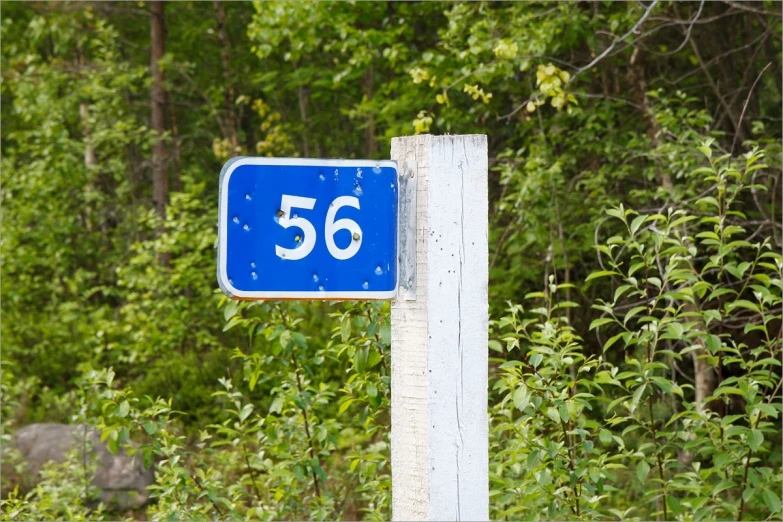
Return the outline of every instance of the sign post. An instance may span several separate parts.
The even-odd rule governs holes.
[[[391,161],[237,157],[225,163],[220,178],[217,280],[224,293],[234,299],[392,299],[391,405],[392,516],[396,520],[488,520],[488,243],[487,141],[485,135],[432,136],[426,135],[392,139]]]
[[[400,249],[401,268],[412,258],[416,269],[403,275],[397,299],[392,303],[391,449],[392,469],[393,520],[488,520],[488,419],[487,410],[488,376],[488,164],[486,135],[433,136],[423,135],[392,139],[391,153],[401,175],[416,178],[414,198],[400,198],[400,216],[407,212],[403,206],[413,199],[416,207],[409,212],[415,217],[415,242]]]

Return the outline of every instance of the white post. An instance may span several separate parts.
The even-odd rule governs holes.
[[[403,175],[416,177],[416,207],[414,291],[400,291],[398,299],[392,303],[391,400],[392,516],[394,520],[488,520],[488,238],[487,140],[485,135],[421,136],[393,138],[390,153]]]

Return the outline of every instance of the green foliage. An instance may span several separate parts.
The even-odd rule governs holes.
[[[598,299],[592,307],[602,313],[589,326],[605,335],[601,355],[588,357],[563,312],[575,304],[558,298],[565,286],[550,281],[546,291],[527,295],[545,304],[527,312],[515,304],[497,324],[502,336],[494,348],[520,356],[502,362],[495,389],[502,398],[494,410],[493,435],[497,458],[492,480],[498,503],[496,517],[547,518],[700,519],[776,518],[780,512],[780,441],[771,442],[770,435],[780,433],[780,339],[767,328],[781,321],[781,255],[771,249],[769,237],[754,244],[743,238],[745,214],[736,208],[743,192],[759,189],[750,183],[754,171],[763,167],[761,150],[748,151],[740,168],[733,166],[730,154],[713,159],[710,140],[699,148],[710,164],[691,173],[697,187],[717,196],[703,196],[661,213],[640,214],[621,205],[605,212],[621,224],[617,234],[596,246],[604,269],[591,274],[586,281],[612,278],[613,299]],[[701,384],[679,384],[686,359],[691,359],[696,372],[716,370],[718,381],[707,397],[699,397]],[[632,507],[617,500],[624,483],[636,486],[631,489]],[[744,325],[740,334],[724,332],[735,325]]]
[[[581,2],[317,2],[224,3],[222,28],[213,2],[166,3],[166,145],[171,189],[164,218],[152,210],[149,4],[4,4],[2,24],[2,340],[2,517],[15,520],[116,519],[84,479],[91,471],[74,455],[31,480],[12,438],[18,427],[35,422],[89,423],[99,428],[112,451],[124,446],[157,468],[151,503],[135,516],[157,519],[390,519],[390,316],[388,303],[252,302],[226,300],[214,283],[217,174],[223,161],[235,155],[387,158],[391,137],[423,132],[488,134],[490,155],[490,516],[499,519],[590,519],[655,520],[780,519],[781,459],[781,151],[780,18],[768,1],[749,6],[708,2],[698,8],[684,2],[657,3],[643,25],[631,31],[646,11],[641,3]]]
[[[566,286],[550,283],[546,293],[535,292],[527,298],[543,300],[544,306],[529,310],[534,318],[525,318],[525,310],[519,305],[511,306],[508,314],[498,322],[498,328],[509,330],[502,339],[508,352],[524,351],[520,359],[508,360],[499,365],[500,375],[492,388],[503,398],[493,409],[491,423],[493,430],[491,436],[494,459],[491,465],[492,496],[495,500],[493,518],[529,518],[534,514],[544,519],[599,518],[610,497],[618,491],[614,485],[616,469],[625,469],[622,438],[616,454],[609,429],[617,424],[617,419],[591,419],[596,396],[592,392],[602,393],[608,371],[598,371],[599,362],[596,357],[585,357],[578,338],[561,311],[575,303],[555,299]],[[605,450],[600,451],[599,438]]]
[[[102,505],[94,508],[98,495],[98,491],[89,484],[90,473],[94,472],[94,464],[85,470],[75,449],[63,463],[48,462],[40,469],[40,482],[30,491],[23,495],[16,486],[3,502],[3,511],[0,516],[4,520],[71,520],[75,521],[98,520],[108,520]]]

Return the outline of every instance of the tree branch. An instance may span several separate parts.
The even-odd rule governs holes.
[[[654,7],[657,5],[659,0],[655,0],[646,8],[644,13],[634,26],[624,35],[617,39],[598,56],[595,59],[585,66],[577,70],[572,76],[571,80],[575,79],[578,75],[594,66],[613,50],[617,43],[624,40],[632,34],[636,34],[638,28],[642,25],[649,15]]]

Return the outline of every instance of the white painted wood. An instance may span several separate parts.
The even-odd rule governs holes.
[[[417,187],[416,300],[408,301],[399,296],[392,304],[391,448],[392,466],[392,516],[394,520],[488,520],[488,348],[487,141],[484,135],[433,136],[422,135],[392,139],[391,157],[401,165],[407,160],[416,164]]]

